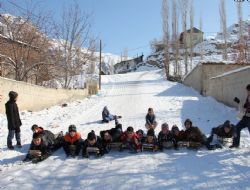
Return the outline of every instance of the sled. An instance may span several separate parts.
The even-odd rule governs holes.
[[[148,150],[155,151],[154,149],[154,145],[153,144],[143,143],[141,147],[142,153],[144,150]]]
[[[41,152],[40,150],[29,150],[29,155],[33,157],[40,157],[42,153]]]
[[[163,142],[162,145],[163,148],[169,149],[173,148],[173,142],[169,141],[165,142]]]
[[[98,154],[100,152],[99,148],[95,147],[87,147],[87,151],[86,149],[87,153],[94,153]]]
[[[188,141],[180,141],[177,143],[179,148],[184,147],[192,149],[199,149],[202,145],[202,144],[198,142]]]
[[[232,140],[233,142],[232,138],[229,138],[217,137],[218,140],[223,146],[227,144],[232,144]]]
[[[94,155],[96,157],[100,157],[101,155],[100,154],[100,150],[96,147],[87,147],[86,152],[86,154],[82,157],[89,158],[90,155]]]
[[[112,142],[114,143],[110,143],[107,145],[110,149],[114,148],[115,149],[119,149],[123,147],[123,144],[120,142]],[[125,149],[125,144],[124,147]]]

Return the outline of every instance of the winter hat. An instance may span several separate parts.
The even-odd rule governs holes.
[[[11,100],[15,100],[15,99],[18,95],[18,93],[14,91],[10,91],[9,93],[9,97]]]
[[[148,112],[153,111],[153,108],[148,108]]]
[[[179,131],[179,129],[177,125],[173,125],[171,130],[172,132]]]
[[[89,140],[93,140],[96,139],[96,136],[94,131],[92,129],[92,131],[88,133],[87,139]]]
[[[155,136],[154,130],[153,129],[149,129],[147,133],[147,136]]]
[[[185,126],[187,123],[190,123],[191,127],[192,125],[192,121],[190,119],[186,119],[184,123]]]
[[[161,126],[162,129],[165,128],[169,129],[169,127],[167,123],[163,123]]]
[[[143,136],[144,133],[142,129],[140,129],[136,131],[136,134],[142,134]]]
[[[231,124],[230,126],[230,121],[228,120],[226,120],[223,125],[224,128],[230,128]]]
[[[250,91],[250,85],[249,83],[246,87],[246,90]]]
[[[122,124],[118,123],[115,127],[117,129],[122,129]]]
[[[42,137],[41,133],[34,133],[33,135],[33,139],[42,138]]]
[[[134,130],[132,126],[130,126],[127,128],[127,132],[131,133],[135,131]]]
[[[72,125],[69,126],[68,130],[69,132],[73,131],[76,132],[77,130],[76,131],[76,126],[72,124]]]
[[[38,124],[33,124],[35,125],[32,125],[31,129],[32,131],[40,126],[36,125]]]

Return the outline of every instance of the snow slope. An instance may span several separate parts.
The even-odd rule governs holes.
[[[183,122],[187,118],[191,118],[196,126],[200,127],[204,133],[208,135],[212,127],[216,126],[227,119],[235,123],[236,110],[225,106],[208,97],[203,97],[193,90],[180,84],[166,81],[162,78],[162,70],[137,72],[119,75],[104,76],[102,90],[98,95],[79,101],[74,102],[63,108],[56,106],[35,113],[22,112],[21,117],[23,122],[22,133],[23,149],[12,151],[6,149],[7,125],[5,116],[0,115],[0,188],[5,189],[127,189],[199,189],[250,189],[249,181],[250,177],[250,138],[247,130],[242,130],[241,148],[236,150],[225,149],[213,151],[209,151],[204,148],[198,151],[182,149],[178,151],[171,150],[155,153],[145,152],[137,154],[131,154],[127,152],[112,152],[99,159],[84,159],[80,157],[76,159],[66,159],[62,149],[58,150],[48,159],[36,165],[32,164],[23,164],[19,160],[23,159],[28,149],[32,134],[30,128],[32,124],[36,123],[54,132],[67,131],[68,124],[75,124],[85,139],[88,132],[94,129],[97,134],[101,130],[113,127],[115,123],[103,124],[99,123],[102,108],[107,105],[111,112],[124,116],[121,121],[125,130],[129,125],[133,126],[136,130],[140,128],[144,129],[145,115],[148,107],[154,107],[158,123],[168,122],[170,126],[176,124],[181,127]],[[157,135],[160,127],[156,129]]]

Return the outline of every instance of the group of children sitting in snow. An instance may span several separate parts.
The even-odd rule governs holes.
[[[82,139],[80,134],[77,130],[75,125],[70,125],[66,134],[60,133],[55,135],[51,132],[42,128],[37,125],[32,125],[33,139],[29,151],[24,161],[30,161],[36,163],[45,159],[53,153],[53,152],[63,146],[63,148],[67,157],[73,157],[81,155],[87,158],[92,153],[97,157],[102,156],[113,148],[121,151],[124,149],[128,149],[133,152],[140,152],[146,149],[150,149],[154,152],[158,150],[161,151],[165,148],[170,148],[172,147],[176,149],[183,146],[194,148],[198,148],[202,146],[206,146],[210,150],[218,148],[222,148],[220,144],[211,145],[214,135],[224,138],[231,138],[233,135],[233,130],[234,126],[227,120],[224,124],[212,129],[211,135],[207,138],[200,130],[199,128],[192,125],[192,121],[188,119],[184,122],[185,130],[181,130],[175,125],[170,129],[167,123],[163,123],[161,126],[161,131],[156,138],[155,130],[157,123],[155,119],[155,115],[152,108],[149,108],[146,117],[146,125],[147,131],[145,135],[143,130],[134,131],[134,128],[130,126],[123,132],[122,125],[118,121],[119,116],[111,115],[106,107],[105,107],[102,114],[103,118],[103,122],[107,122],[115,120],[115,127],[108,130],[101,131],[100,136],[96,135],[94,131],[88,133],[86,141]]]
[[[35,163],[44,160],[56,150],[63,147],[67,157],[70,156],[74,157],[79,155],[81,151],[83,157],[88,157],[92,152],[97,156],[101,156],[106,153],[107,153],[113,148],[119,148],[119,150],[123,150],[125,148],[132,150],[134,152],[139,152],[145,149],[150,149],[155,151],[173,147],[177,149],[182,146],[193,148],[198,148],[205,145],[210,150],[218,148],[222,148],[220,144],[210,144],[213,140],[214,134],[221,138],[232,138],[233,140],[230,148],[238,148],[240,144],[241,129],[248,128],[250,133],[250,83],[246,87],[247,95],[246,102],[241,106],[245,109],[242,113],[242,118],[236,126],[232,125],[229,121],[225,121],[224,124],[212,129],[211,134],[208,138],[201,132],[199,128],[192,125],[192,121],[188,119],[184,122],[185,130],[181,130],[174,124],[170,130],[167,123],[163,123],[157,139],[154,130],[157,126],[156,118],[152,108],[149,108],[146,117],[146,125],[147,132],[145,135],[143,130],[134,131],[133,127],[129,126],[124,132],[122,126],[118,121],[121,116],[112,115],[105,106],[102,113],[103,122],[109,122],[115,119],[115,128],[103,131],[100,132],[100,137],[96,135],[94,131],[89,132],[87,138],[85,141],[81,138],[81,134],[77,130],[75,125],[70,125],[65,136],[62,131],[58,134],[55,134],[36,125],[32,125],[33,137],[27,156],[23,161],[31,161]],[[22,124],[16,102],[18,98],[18,94],[13,91],[9,91],[9,101],[5,104],[8,126],[7,147],[11,150],[15,150],[11,140],[16,136],[17,147],[21,148],[20,128]],[[237,97],[233,100],[240,105],[240,101]]]

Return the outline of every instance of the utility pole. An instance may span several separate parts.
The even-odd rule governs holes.
[[[102,44],[100,39],[100,51],[99,64],[99,90],[101,90],[101,58]]]

